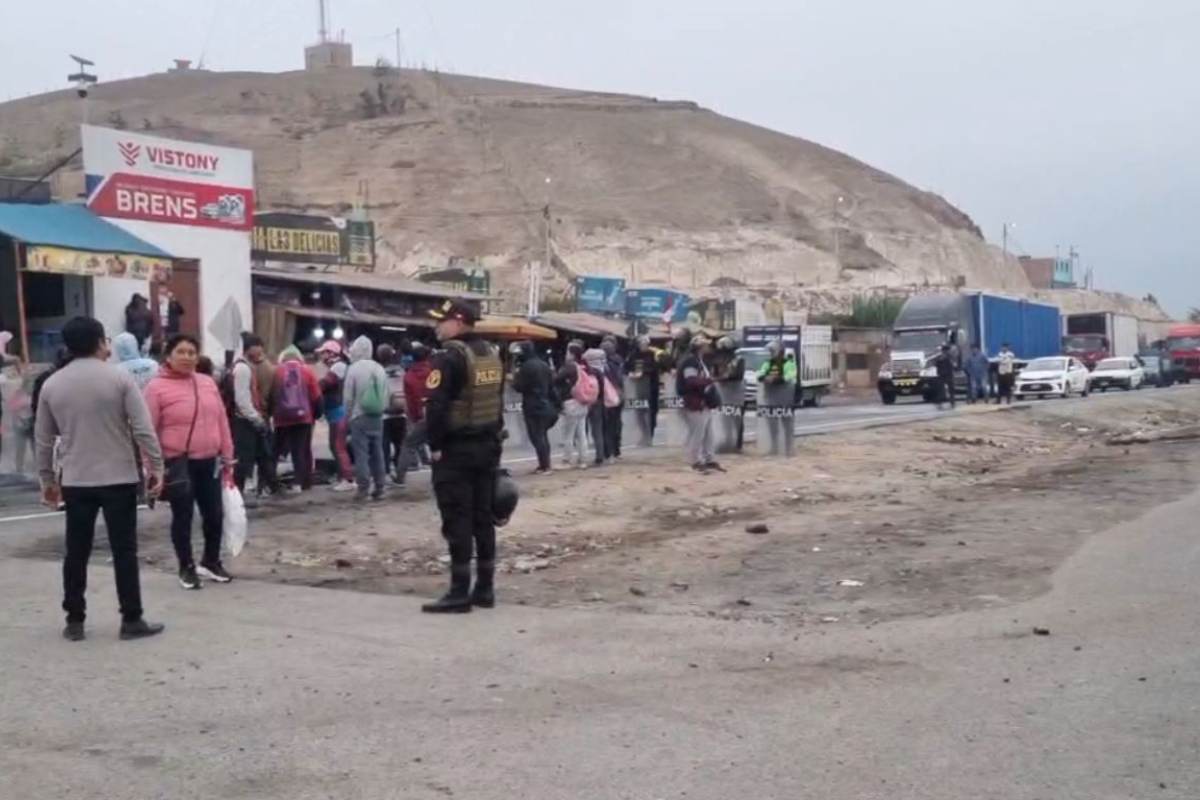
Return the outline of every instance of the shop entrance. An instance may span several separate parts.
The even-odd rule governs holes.
[[[155,318],[155,338],[161,341],[176,332],[190,334],[203,342],[201,327],[200,266],[198,261],[193,259],[177,259],[166,281],[152,281],[150,287],[150,306],[157,311]],[[176,303],[175,310],[182,313],[178,316],[178,331],[168,331],[172,305]]]

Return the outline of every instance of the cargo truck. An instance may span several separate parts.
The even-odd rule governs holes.
[[[795,406],[816,407],[829,391],[832,381],[832,330],[831,326],[805,325],[801,326],[746,326],[742,332],[742,346],[737,353],[744,359],[746,370],[745,374],[746,404],[752,408],[757,404],[758,394],[758,369],[770,359],[766,347],[772,341],[781,341],[786,352],[798,358],[797,380]]]
[[[1174,325],[1169,328],[1165,346],[1170,356],[1174,378],[1177,382],[1189,383],[1193,380],[1200,380],[1200,324]]]
[[[1061,343],[1061,313],[1057,307],[1025,300],[980,293],[950,293],[913,295],[903,306],[894,323],[890,359],[881,369],[877,379],[877,386],[882,402],[890,406],[901,396],[920,396],[927,402],[935,401],[938,383],[931,361],[944,345],[949,345],[959,362],[968,356],[973,346],[978,344],[991,361],[995,361],[1002,345],[1006,343],[1011,347],[1019,365],[1036,358],[1058,355]],[[965,390],[965,377],[960,371],[956,384],[957,392]]]
[[[1068,314],[1063,319],[1063,354],[1077,358],[1091,371],[1097,363],[1108,358],[1135,356],[1139,349],[1139,324],[1135,317],[1108,312]]]

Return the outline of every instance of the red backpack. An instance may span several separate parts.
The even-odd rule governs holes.
[[[304,373],[306,366],[294,361],[284,362],[276,387],[277,397],[275,416],[277,423],[285,425],[308,422],[312,415],[312,403]]]

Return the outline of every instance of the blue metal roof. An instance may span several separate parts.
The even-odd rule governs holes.
[[[40,245],[95,252],[128,254],[171,259],[172,255],[138,238],[92,213],[83,206],[54,204],[44,205],[0,203],[0,233],[30,245]]]

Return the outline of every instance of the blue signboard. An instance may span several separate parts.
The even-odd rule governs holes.
[[[684,294],[666,289],[637,289],[626,291],[625,313],[629,316],[662,320],[667,309],[671,309],[670,322],[677,323],[686,322],[689,306],[689,298]]]
[[[615,313],[623,313],[625,306],[625,280],[617,278],[597,277],[582,277],[577,280],[576,311]]]

